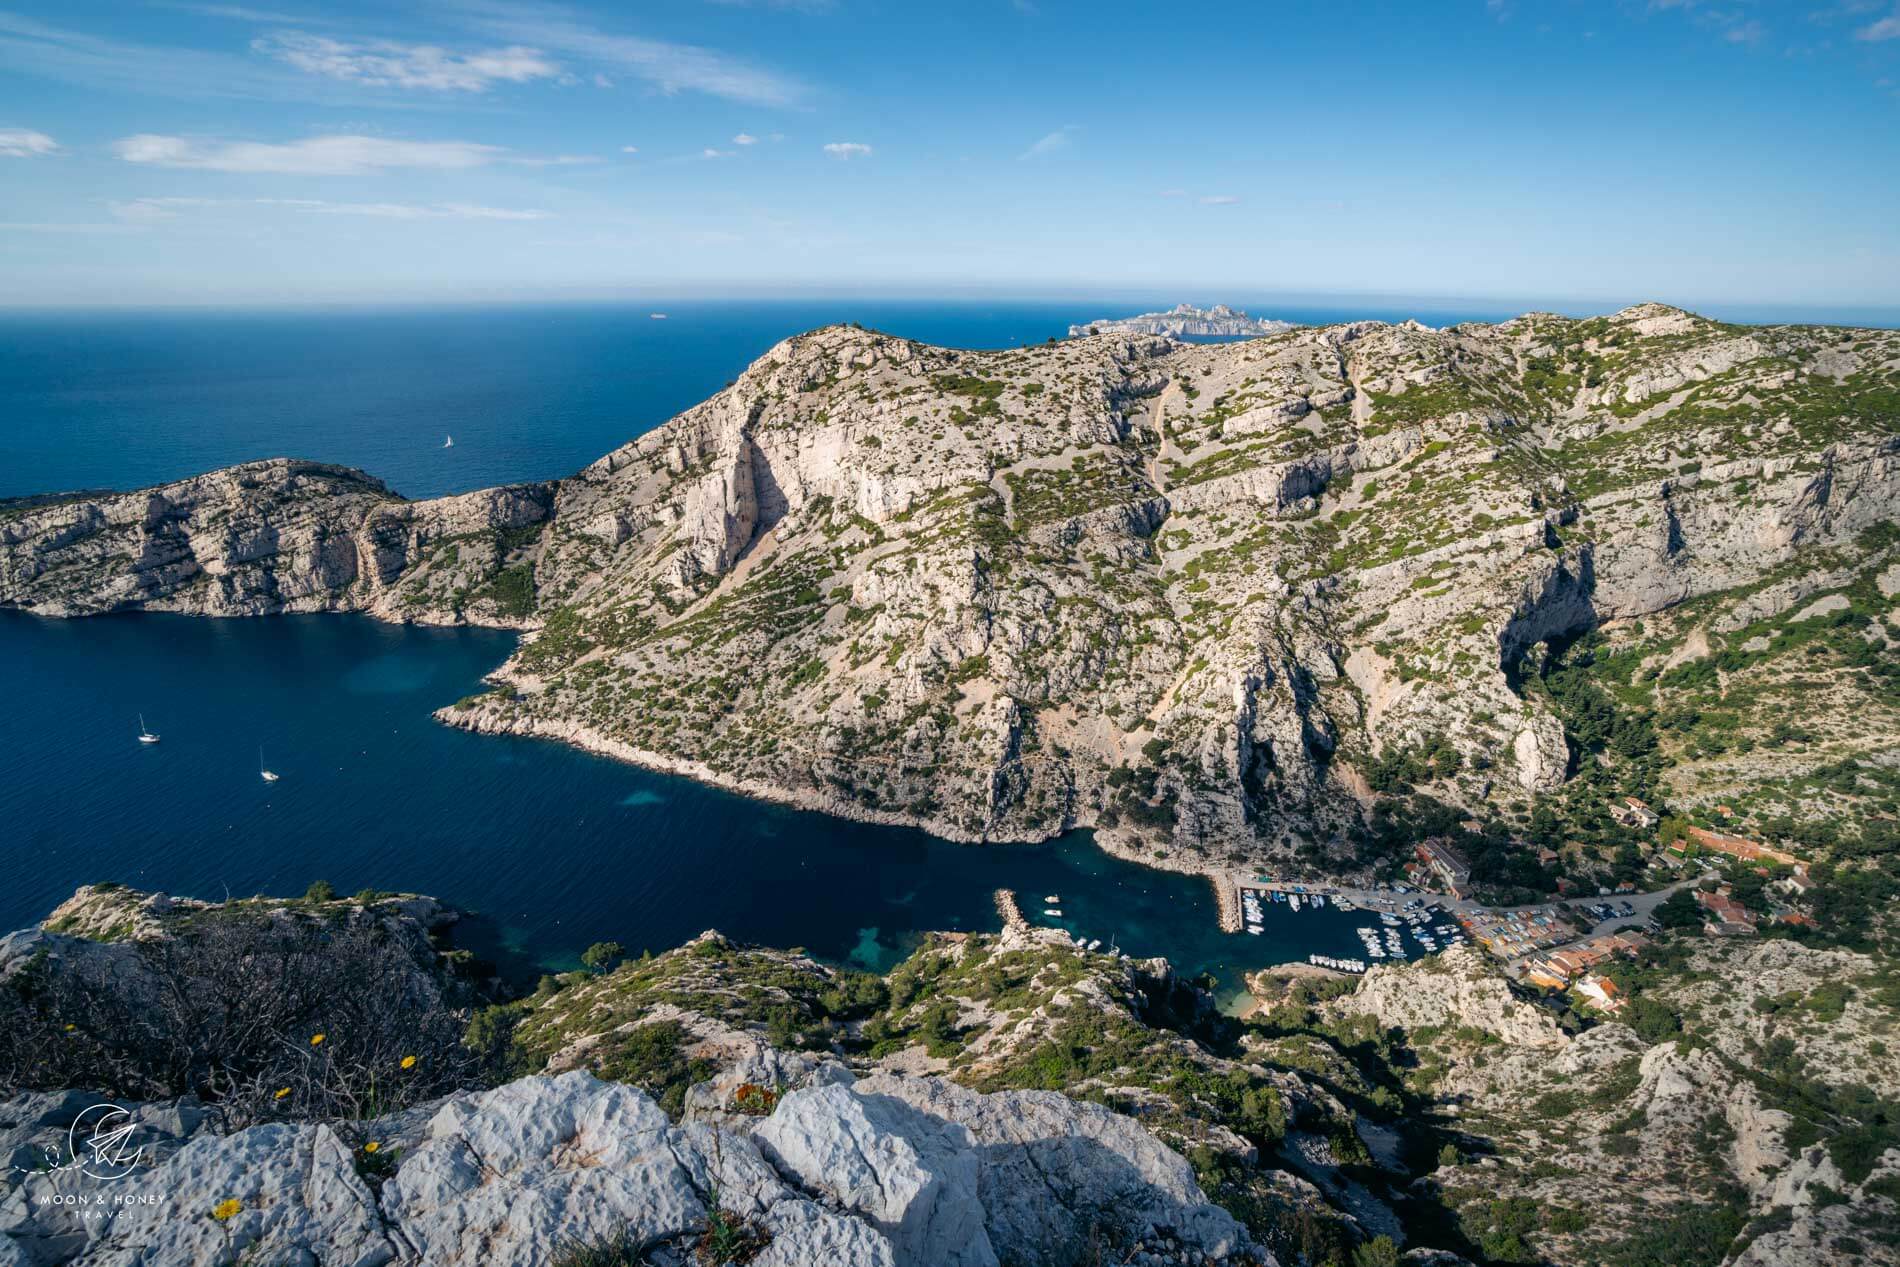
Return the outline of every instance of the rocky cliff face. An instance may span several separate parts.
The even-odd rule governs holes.
[[[1667,712],[1676,698],[1662,668],[1746,653],[1750,675],[1804,679],[1753,603],[1850,602],[1864,650],[1891,659],[1895,517],[1900,513],[1900,337],[1892,332],[1722,325],[1656,304],[1582,322],[1541,315],[1442,330],[1364,322],[1211,347],[1112,335],[1011,352],[956,352],[844,326],[786,340],[719,395],[561,482],[406,504],[363,476],[303,463],[262,463],[136,494],[0,510],[0,602],[56,615],[137,606],[222,613],[350,608],[396,619],[522,623],[538,630],[498,675],[510,688],[441,716],[476,730],[545,735],[748,791],[969,840],[1037,839],[1082,824],[1113,848],[1189,869],[1281,858],[1300,841],[1342,855],[1383,762],[1434,749],[1412,780],[1452,805],[1509,818],[1574,776],[1580,745],[1548,698],[1524,687],[1523,656],[1591,629],[1623,642],[1640,707]],[[1757,784],[1875,752],[1900,730],[1900,710],[1846,644],[1828,687],[1865,726],[1818,751],[1757,753],[1748,772]],[[1697,769],[1673,789],[1691,799],[1720,771]],[[1708,755],[1665,735],[1670,761]],[[1724,729],[1771,725],[1771,706]]]
[[[421,502],[407,502],[360,472],[303,461],[275,460],[247,464],[133,493],[81,495],[48,503],[0,504],[0,592],[9,604],[44,615],[69,616],[135,608],[217,616],[324,611],[364,611],[392,620],[518,624],[533,610],[531,582],[511,586],[505,572],[543,526],[553,507],[553,485],[521,485]]]

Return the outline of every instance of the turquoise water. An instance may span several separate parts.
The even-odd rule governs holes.
[[[467,693],[512,649],[513,635],[493,631],[390,626],[357,616],[298,616],[222,621],[145,613],[58,622],[0,611],[0,665],[8,666],[8,707],[0,711],[0,929],[35,921],[82,882],[107,881],[203,897],[298,893],[319,877],[346,893],[369,887],[427,892],[482,914],[478,933],[531,967],[571,966],[585,945],[610,938],[636,949],[665,949],[711,926],[744,941],[806,948],[826,958],[881,970],[908,951],[920,929],[994,930],[993,890],[1014,887],[1035,920],[1218,976],[1231,991],[1244,970],[1313,953],[1355,954],[1355,917],[1270,907],[1266,936],[1220,934],[1208,883],[1112,860],[1080,832],[1044,846],[972,846],[760,803],[540,741],[471,735],[433,723],[430,711]],[[1061,897],[1062,921],[1037,915],[1047,894]],[[162,742],[136,742],[138,713]],[[258,748],[280,782],[259,779]]]

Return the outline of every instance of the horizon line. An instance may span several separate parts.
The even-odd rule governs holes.
[[[937,304],[1098,302],[1228,304],[1259,318],[1274,318],[1273,303],[1349,311],[1359,306],[1421,306],[1486,314],[1584,316],[1605,315],[1647,302],[1741,324],[1863,325],[1873,328],[1900,328],[1900,304],[1732,299],[1683,302],[1654,298],[1437,293],[1424,291],[1322,290],[1259,290],[1191,284],[1163,288],[1068,285],[1043,288],[991,288],[967,285],[940,287],[778,287],[684,290],[633,288],[610,293],[565,291],[494,294],[221,297],[90,302],[0,303],[0,318],[161,314],[384,312],[566,307],[619,308],[671,303],[690,305],[784,304],[804,302],[844,302]]]

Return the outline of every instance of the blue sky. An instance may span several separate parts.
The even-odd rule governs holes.
[[[545,5],[506,0],[389,0],[376,4],[129,2],[0,5],[0,305],[347,301],[782,293],[1343,292],[1837,306],[1900,305],[1900,1],[1580,0],[1293,4],[1016,0],[803,0]]]

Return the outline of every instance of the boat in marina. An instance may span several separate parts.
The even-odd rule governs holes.
[[[1365,961],[1355,958],[1345,958],[1316,954],[1311,954],[1308,961],[1313,965],[1338,971],[1357,974],[1363,973],[1368,969]]]

